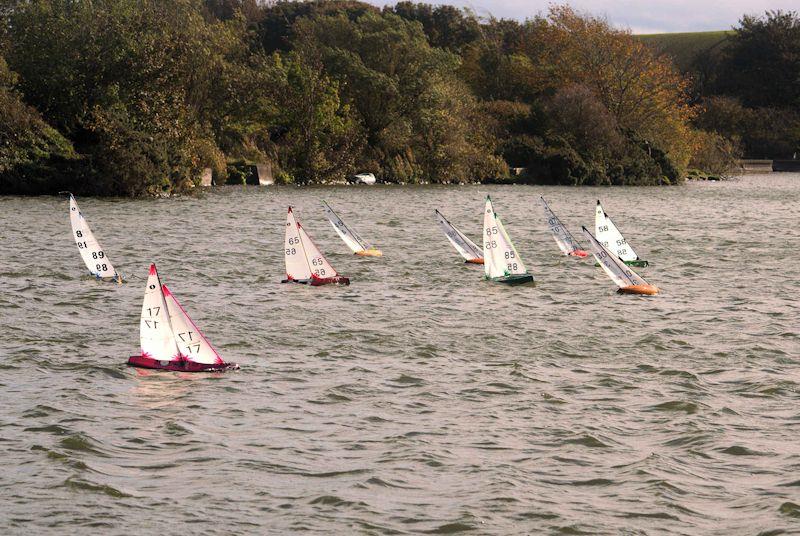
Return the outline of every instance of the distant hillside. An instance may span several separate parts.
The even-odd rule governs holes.
[[[717,53],[725,47],[729,36],[734,33],[731,29],[727,31],[716,31],[635,35],[634,37],[672,56],[678,67],[683,71],[693,70],[695,62],[698,56]]]

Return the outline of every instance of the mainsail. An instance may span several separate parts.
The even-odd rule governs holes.
[[[635,261],[639,259],[638,256],[608,215],[605,212],[599,200],[597,200],[595,222],[596,238],[604,247],[613,252],[624,261]]]
[[[287,217],[285,229],[285,241],[284,246],[286,274],[288,280],[301,281],[307,281],[311,279],[311,270],[307,258],[306,253],[303,248],[303,244],[300,238],[300,231],[291,207],[289,207]]]
[[[326,216],[336,232],[349,248],[355,253],[368,250],[370,247],[356,232],[347,226],[344,222],[324,200],[323,203]]]
[[[598,240],[584,227],[582,229],[584,235],[589,242],[594,256],[599,264],[610,278],[616,283],[618,287],[623,288],[634,286],[650,286],[645,280],[624,263],[622,259],[607,248]]]
[[[554,239],[560,250],[566,255],[573,255],[584,250],[582,247],[551,209],[543,197],[539,198],[544,211],[546,221]],[[584,251],[583,255],[586,255]]]
[[[510,275],[519,275],[527,273],[526,269],[503,226],[501,221],[494,211],[491,199],[487,196],[484,214],[484,264],[486,278],[493,279]]]
[[[74,196],[70,193],[70,219],[73,236],[75,240],[82,258],[84,262],[91,274],[99,278],[110,278],[121,282],[121,278],[118,274],[102,248],[90,229],[86,220],[79,209]]]
[[[483,251],[473,242],[458,229],[447,220],[437,209],[435,213],[439,224],[449,241],[464,259],[469,262],[474,262],[483,259]]]
[[[161,361],[180,361],[181,357],[179,348],[176,342],[173,330],[170,325],[170,313],[163,293],[162,288],[155,264],[151,264],[146,286],[140,320],[140,339],[142,356]]]

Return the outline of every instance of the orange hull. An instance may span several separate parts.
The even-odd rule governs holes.
[[[482,258],[478,258],[476,259],[470,259],[465,261],[465,263],[478,264],[483,265],[484,263],[484,259]]]
[[[659,289],[652,285],[630,285],[632,286],[623,287],[618,290],[619,293],[627,294],[648,295],[658,295]]]
[[[363,250],[355,252],[355,255],[361,256],[374,257],[380,257],[382,256],[382,252],[380,250],[376,249],[366,249],[368,250]]]

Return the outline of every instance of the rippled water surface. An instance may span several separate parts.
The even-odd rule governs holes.
[[[66,198],[0,198],[0,307],[3,331],[0,341],[0,534],[263,534],[268,533],[475,534],[780,534],[800,527],[800,360],[799,174],[775,174],[672,188],[455,187],[221,188],[198,198],[155,200],[77,199],[97,237],[128,282],[120,287],[87,278],[70,232]],[[147,267],[150,261],[225,358],[242,364],[240,372],[223,374],[138,373],[124,363],[138,348],[138,319]],[[610,280],[590,262],[561,257],[547,232],[536,200],[541,193],[576,235],[582,225],[592,226],[597,197],[650,267],[639,272],[663,292],[655,298],[617,295]],[[434,222],[434,208],[479,240],[484,194],[490,193],[518,250],[537,280],[537,286],[509,288],[483,281],[481,267],[464,265]],[[283,226],[289,202],[334,266],[353,281],[350,287],[281,286]],[[351,256],[322,215],[321,198],[385,253],[380,260]]]

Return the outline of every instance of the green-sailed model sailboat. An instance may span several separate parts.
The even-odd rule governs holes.
[[[623,236],[612,220],[605,212],[599,200],[598,199],[596,207],[595,223],[596,231],[595,235],[598,241],[610,251],[622,259],[625,264],[630,266],[645,267],[649,265],[648,261],[641,259]]]
[[[483,244],[485,277],[489,280],[514,286],[534,282],[533,276],[529,274],[505,230],[499,217],[494,211],[490,197],[487,194],[484,216],[484,225]]]

